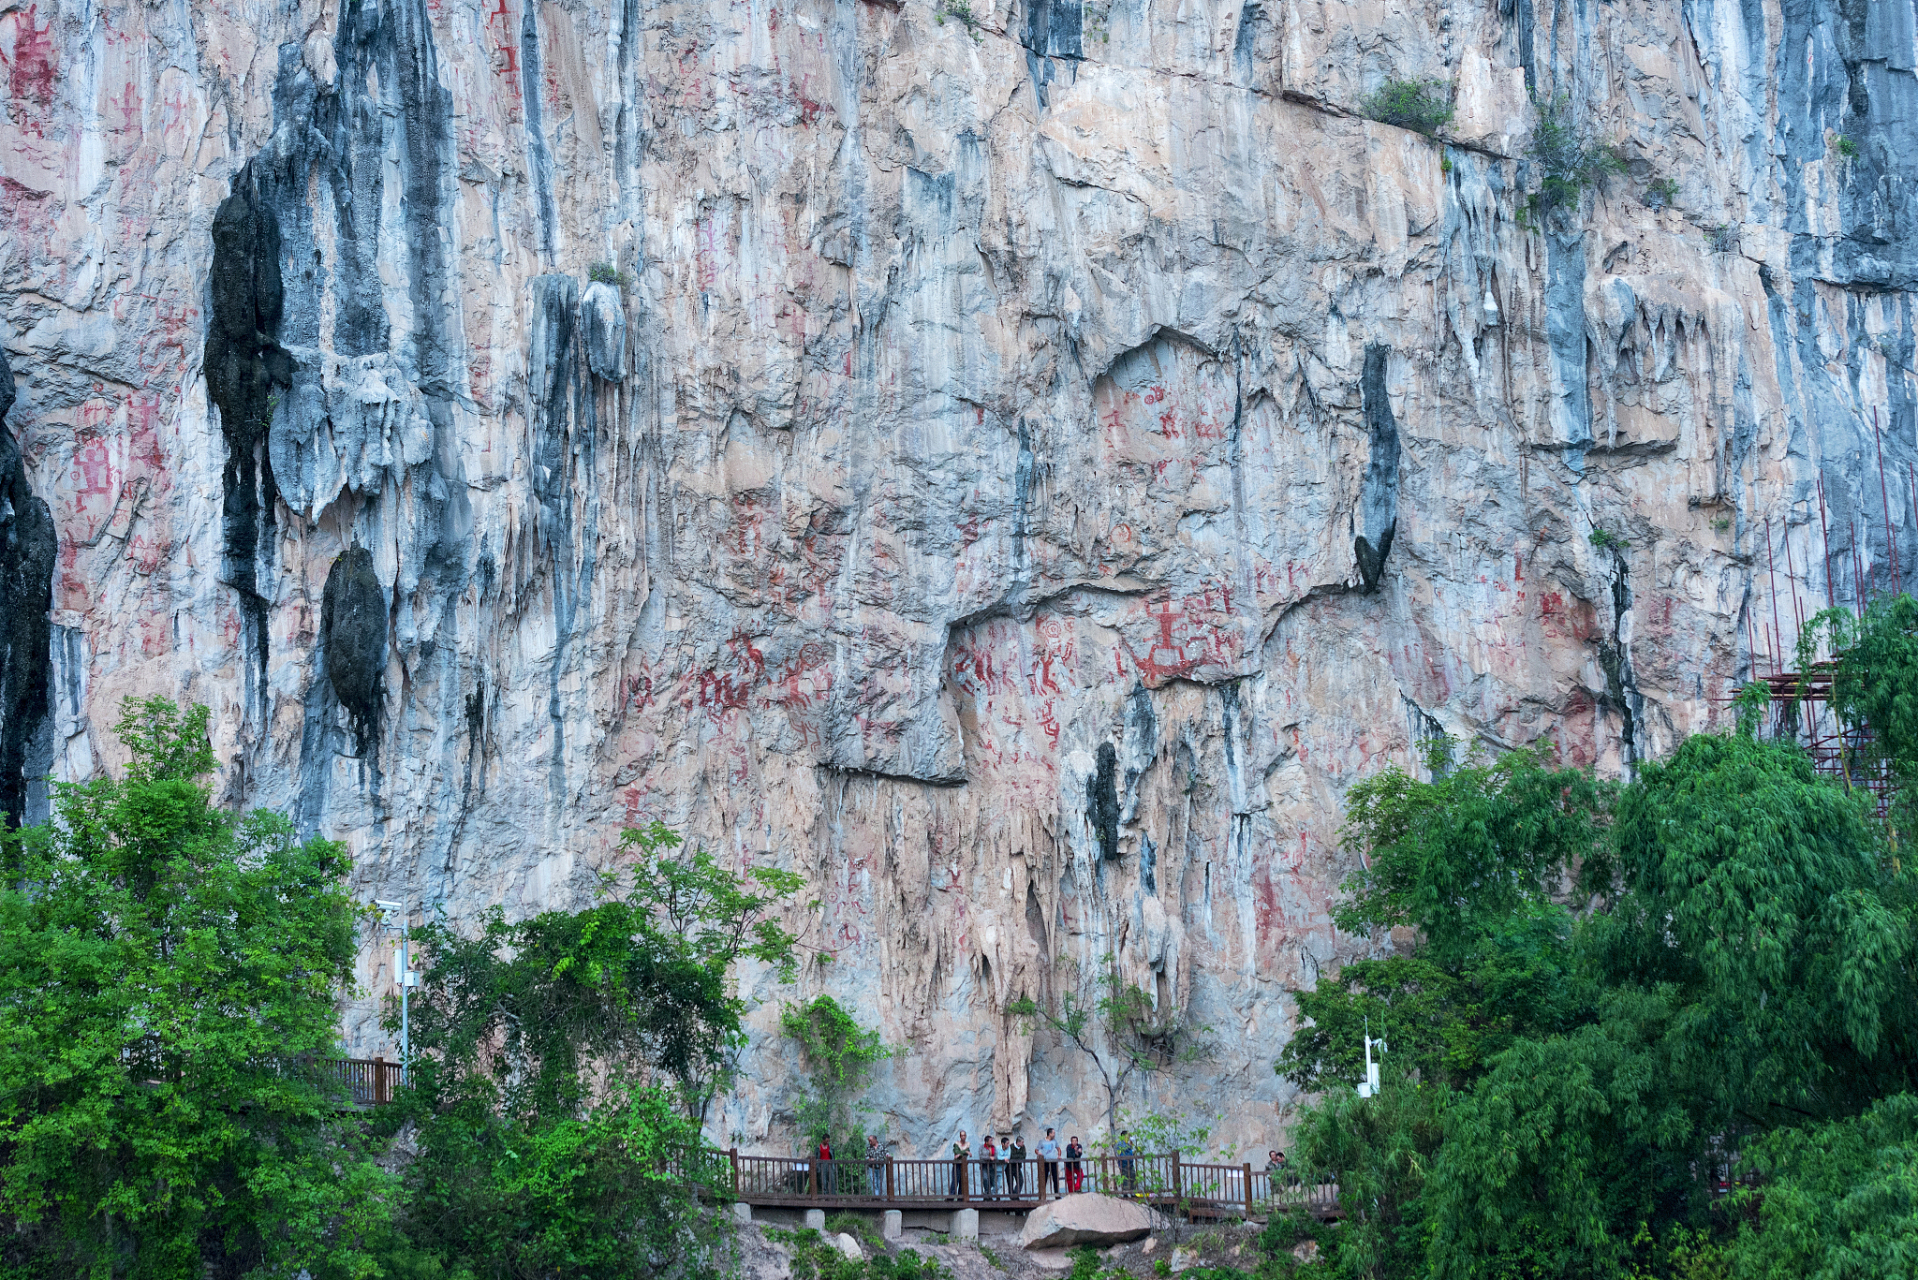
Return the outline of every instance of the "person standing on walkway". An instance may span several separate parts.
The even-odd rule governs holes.
[[[1136,1190],[1136,1158],[1138,1154],[1128,1131],[1121,1131],[1119,1144],[1117,1150],[1122,1187],[1127,1193]]]
[[[1047,1127],[1040,1141],[1036,1144],[1035,1151],[1040,1162],[1039,1177],[1039,1189],[1042,1195],[1048,1184],[1054,1197],[1059,1196],[1059,1163],[1061,1150],[1053,1128]]]
[[[984,1199],[993,1200],[997,1198],[1000,1171],[999,1150],[991,1134],[989,1132],[984,1139],[981,1151],[982,1193]]]
[[[949,1198],[958,1199],[966,1195],[966,1166],[971,1157],[971,1151],[966,1131],[961,1130],[951,1148],[952,1156],[952,1169],[950,1181]]]
[[[818,1175],[814,1182],[815,1192],[830,1194],[837,1190],[832,1181],[836,1173],[832,1164],[832,1152],[829,1136],[822,1134],[816,1153],[818,1164]]]
[[[1014,1133],[1008,1150],[1007,1175],[1008,1199],[1023,1199],[1025,1164],[1028,1154],[1022,1133]]]
[[[1080,1139],[1077,1135],[1073,1135],[1065,1149],[1065,1174],[1068,1194],[1078,1194],[1082,1191],[1084,1178],[1082,1162],[1083,1156],[1083,1149]]]
[[[877,1135],[867,1135],[866,1157],[867,1179],[870,1196],[878,1198],[885,1196],[885,1168],[884,1153]]]

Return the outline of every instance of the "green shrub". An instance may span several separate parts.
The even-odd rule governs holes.
[[[1836,148],[1840,155],[1848,159],[1856,156],[1859,151],[1859,145],[1856,139],[1849,136],[1841,135],[1836,142]]]
[[[623,288],[631,284],[631,277],[617,268],[611,262],[596,262],[590,267],[588,275],[591,282],[611,284]]]
[[[1618,551],[1622,551],[1630,545],[1626,540],[1619,536],[1601,528],[1595,528],[1589,536],[1590,543],[1596,547]]]
[[[1541,222],[1557,210],[1575,208],[1585,188],[1601,183],[1605,178],[1623,172],[1626,166],[1623,154],[1615,145],[1593,141],[1582,124],[1572,118],[1569,99],[1563,94],[1535,101],[1538,119],[1525,155],[1540,169],[1540,187],[1528,197],[1527,208],[1532,218]]]
[[[1642,201],[1646,206],[1655,209],[1663,209],[1676,205],[1679,189],[1678,182],[1669,178],[1654,179],[1647,187]]]
[[[1365,98],[1361,105],[1361,114],[1370,119],[1432,137],[1454,117],[1449,86],[1438,80],[1395,80],[1388,80],[1381,88]]]

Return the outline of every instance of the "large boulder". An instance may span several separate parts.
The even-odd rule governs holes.
[[[1162,1223],[1160,1217],[1144,1204],[1099,1194],[1076,1194],[1043,1204],[1029,1214],[1020,1236],[1020,1245],[1029,1250],[1085,1245],[1102,1246],[1129,1242],[1147,1235]]]

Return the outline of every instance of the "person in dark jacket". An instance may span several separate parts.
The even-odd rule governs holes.
[[[1065,1149],[1065,1163],[1066,1185],[1068,1194],[1078,1194],[1082,1192],[1084,1179],[1082,1162],[1083,1158],[1083,1148],[1079,1136],[1073,1134]]]
[[[956,1141],[951,1145],[952,1163],[952,1170],[950,1178],[949,1198],[959,1198],[967,1193],[966,1175],[968,1162],[971,1158],[971,1150],[966,1132],[961,1130]]]
[[[1007,1151],[1006,1177],[1008,1197],[1012,1199],[1022,1199],[1027,1148],[1024,1143],[1022,1134],[1016,1132]]]

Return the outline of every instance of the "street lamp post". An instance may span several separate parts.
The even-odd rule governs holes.
[[[410,1068],[409,989],[416,982],[416,976],[410,968],[410,942],[409,925],[402,903],[377,899],[374,904],[388,916],[398,914],[400,927],[397,962],[397,975],[400,988],[402,1011],[401,1070],[402,1083],[407,1082]]]

